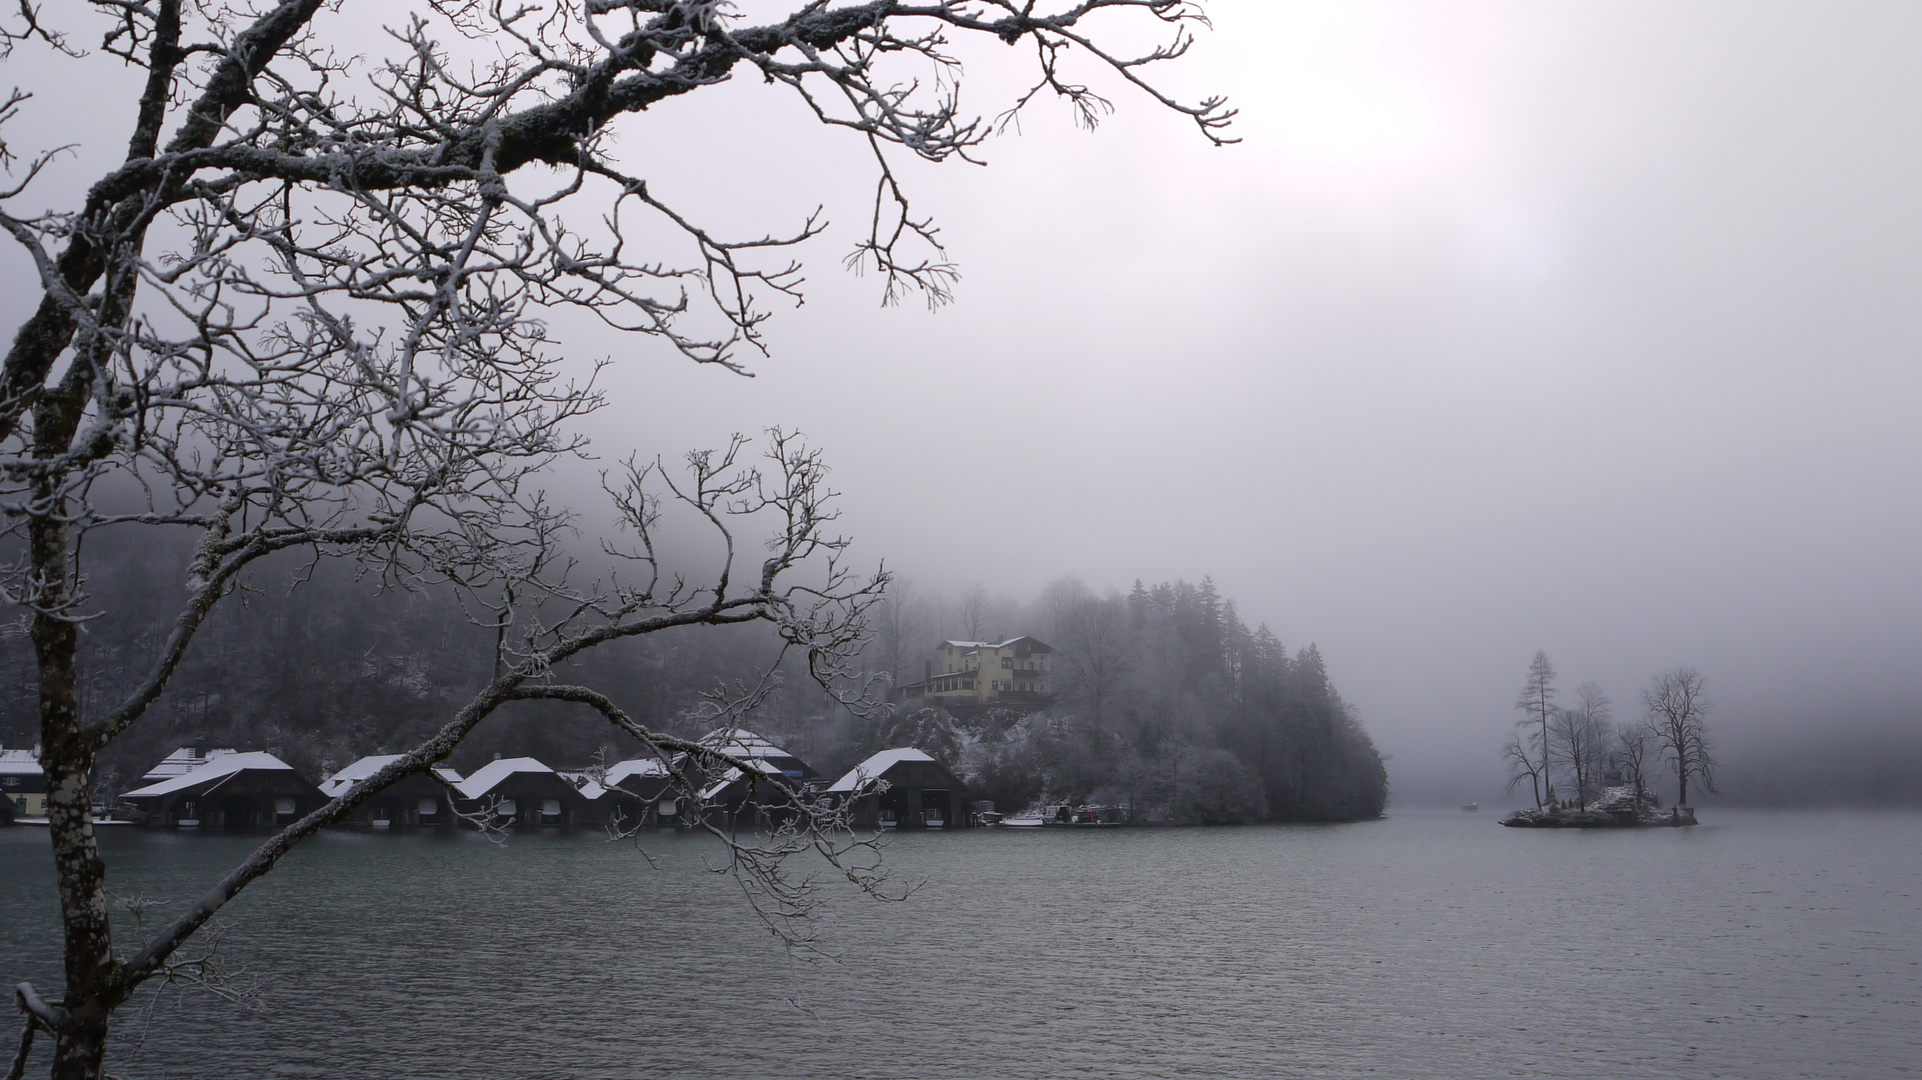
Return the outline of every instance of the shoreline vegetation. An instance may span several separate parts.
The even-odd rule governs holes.
[[[1644,713],[1640,719],[1616,723],[1613,700],[1593,681],[1578,685],[1571,705],[1558,704],[1557,672],[1540,649],[1531,660],[1524,686],[1514,706],[1523,715],[1501,752],[1509,771],[1509,792],[1525,787],[1533,796],[1535,807],[1517,811],[1500,820],[1502,826],[1528,828],[1632,828],[1689,826],[1697,823],[1689,798],[1691,786],[1699,793],[1717,794],[1715,746],[1707,731],[1706,717],[1713,711],[1701,673],[1685,665],[1656,673],[1641,694]],[[1675,804],[1665,813],[1650,789],[1650,782],[1663,770],[1675,777]]]
[[[856,665],[887,677],[870,691],[890,704],[857,714],[815,687],[801,657],[783,660],[779,636],[753,627],[685,628],[617,643],[573,663],[569,678],[596,686],[649,729],[693,740],[714,726],[707,710],[715,687],[774,667],[781,683],[743,722],[827,776],[839,775],[877,751],[913,747],[928,753],[966,782],[971,797],[1017,819],[1051,806],[1123,807],[1131,825],[1362,821],[1381,816],[1389,795],[1385,764],[1364,725],[1342,696],[1313,642],[1290,650],[1263,624],[1250,625],[1206,577],[1098,592],[1072,577],[1057,580],[1026,601],[973,590],[957,599],[897,579],[872,614],[874,634]],[[96,797],[110,803],[177,747],[195,743],[272,753],[305,776],[323,780],[363,756],[388,754],[432,735],[434,719],[456,710],[462,691],[490,678],[488,643],[457,604],[432,594],[372,594],[354,589],[337,567],[315,568],[311,588],[268,590],[210,616],[199,637],[207,651],[186,658],[170,684],[160,723],[135,727],[106,752],[92,778]],[[955,708],[910,702],[890,691],[924,675],[944,639],[993,637],[1010,630],[1031,630],[1052,647],[1044,706]],[[570,775],[649,752],[640,742],[558,702],[519,701],[473,732],[443,763],[466,775],[497,758],[531,757]],[[86,683],[102,699],[127,691],[162,620],[164,583],[142,572],[155,547],[185,559],[184,550],[103,539],[95,547],[94,589],[153,619],[129,618],[91,625]],[[0,719],[31,715],[31,649],[17,638],[0,642],[0,669],[19,676],[0,686]],[[0,720],[0,745],[32,745],[33,731]]]
[[[1515,811],[1500,820],[1500,826],[1515,828],[1571,828],[1575,829],[1684,827],[1698,824],[1694,807],[1674,806],[1664,810],[1655,796],[1647,791],[1638,792],[1631,784],[1606,788],[1585,806],[1555,803],[1538,808],[1526,808]]]

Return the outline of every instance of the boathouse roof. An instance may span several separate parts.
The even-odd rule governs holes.
[[[934,758],[919,749],[911,748],[899,748],[882,751],[871,756],[838,779],[826,789],[830,793],[842,793],[851,792],[863,785],[879,779],[890,769],[904,762],[936,762]]]
[[[203,749],[201,745],[180,746],[140,778],[144,781],[152,782],[187,773],[220,756],[233,754],[237,751],[232,748]]]
[[[476,770],[458,785],[460,792],[468,798],[477,798],[484,795],[516,773],[554,773],[553,769],[533,757],[498,758]]]
[[[699,740],[702,745],[719,752],[742,758],[752,759],[779,756],[793,756],[787,751],[758,734],[743,728],[724,728],[713,730]]]
[[[159,797],[190,788],[210,780],[219,780],[246,771],[280,771],[293,772],[292,767],[270,753],[256,751],[243,753],[228,751],[211,757],[197,767],[141,788],[123,793],[122,798],[147,797]]]
[[[609,768],[605,775],[605,782],[608,787],[613,787],[630,778],[661,776],[667,775],[666,763],[657,758],[642,758],[622,761]]]
[[[730,767],[699,794],[700,801],[706,801],[717,796],[731,784],[746,775],[737,767]],[[771,776],[784,777],[786,772],[777,765],[762,758],[755,758],[751,761],[759,771]]]
[[[340,796],[355,782],[369,778],[387,765],[399,759],[402,755],[373,755],[361,758],[340,770],[319,785],[322,792],[330,798]],[[461,781],[460,775],[453,769],[438,765],[431,770],[435,777],[447,784],[458,785]]]

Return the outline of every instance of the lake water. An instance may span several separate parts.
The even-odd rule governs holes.
[[[794,958],[755,923],[731,883],[702,872],[706,841],[666,835],[649,844],[659,866],[590,832],[519,835],[500,847],[471,833],[331,834],[305,846],[232,908],[219,954],[265,989],[264,1010],[249,1012],[195,991],[167,994],[148,1021],[123,1023],[116,1074],[131,1077],[874,1077],[878,1078],[1241,1077],[1890,1077],[1916,1074],[1922,1058],[1922,816],[1890,813],[1747,813],[1710,808],[1701,828],[1582,834],[1498,829],[1491,814],[1400,812],[1383,821],[1340,826],[1088,831],[990,831],[893,837],[887,856],[899,879],[926,879],[905,904],[840,898],[821,919],[835,961]],[[0,979],[58,989],[53,893],[44,832],[0,830]],[[249,839],[112,830],[104,837],[118,891],[182,902],[246,852]]]

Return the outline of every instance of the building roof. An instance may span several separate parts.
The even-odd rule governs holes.
[[[374,755],[361,758],[337,772],[318,786],[323,794],[331,799],[342,794],[355,782],[366,779],[390,763],[399,759],[402,755]],[[440,765],[430,771],[443,782],[452,785],[458,785],[462,779],[455,770]]]
[[[840,793],[851,792],[863,785],[879,779],[890,769],[903,762],[936,762],[934,758],[919,749],[909,747],[886,750],[872,755],[838,779],[826,789],[830,793]]]
[[[556,775],[566,781],[584,797],[590,800],[598,800],[610,791],[586,772],[567,772],[556,770]]]
[[[1032,646],[1041,650],[1052,652],[1051,646],[1029,635],[1020,635],[1000,642],[976,641],[948,640],[945,644],[965,649],[974,649],[983,648],[996,649],[1008,647],[1023,641],[1031,642]]]
[[[188,789],[210,780],[222,781],[244,771],[293,771],[292,767],[270,753],[225,751],[211,756],[197,767],[141,788],[123,793],[122,798],[157,797]]]
[[[43,771],[33,751],[25,749],[0,749],[0,775],[41,775]]]
[[[699,794],[699,799],[704,802],[718,795],[731,784],[742,778],[744,774],[739,768],[729,767],[726,771]],[[755,758],[752,762],[759,770],[768,775],[785,777],[784,771],[772,763],[761,758]]]
[[[471,799],[481,797],[516,773],[554,774],[554,770],[536,759],[529,757],[495,759],[474,772],[458,784],[457,788],[463,796]]]
[[[794,755],[758,734],[743,728],[722,728],[710,732],[699,740],[702,745],[714,750],[740,758],[757,759],[769,757],[793,757]]]
[[[626,779],[637,777],[667,776],[667,764],[657,758],[642,758],[622,761],[607,769],[605,776],[605,782],[608,787],[616,786]]]
[[[216,757],[236,753],[233,748],[209,749],[203,752],[194,746],[183,746],[178,748],[141,777],[143,781],[151,782],[186,773],[197,768]]]

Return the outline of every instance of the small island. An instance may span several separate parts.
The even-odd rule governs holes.
[[[1578,685],[1573,706],[1557,705],[1556,672],[1543,651],[1536,651],[1516,707],[1524,716],[1503,750],[1511,792],[1527,783],[1536,805],[1513,813],[1499,821],[1502,826],[1522,828],[1637,828],[1694,826],[1698,821],[1688,798],[1692,782],[1699,791],[1715,793],[1714,762],[1704,720],[1711,708],[1700,673],[1684,665],[1656,674],[1641,695],[1647,713],[1639,722],[1615,723],[1611,698],[1593,681]],[[1676,804],[1664,811],[1649,786],[1650,775],[1665,765],[1678,782]],[[1557,799],[1557,784],[1575,797]]]
[[[1551,803],[1539,808],[1528,808],[1516,811],[1500,821],[1502,826],[1524,828],[1624,828],[1677,827],[1697,824],[1694,808],[1685,806],[1677,806],[1664,810],[1651,792],[1638,792],[1632,783],[1605,788],[1597,798],[1582,806],[1566,803]]]

